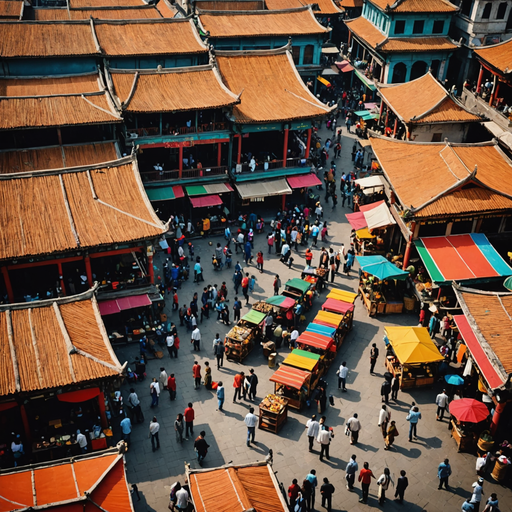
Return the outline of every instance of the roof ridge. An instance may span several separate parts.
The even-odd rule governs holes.
[[[414,116],[410,119],[410,121],[414,121],[419,120],[431,113],[436,109],[444,102],[448,99],[448,95],[446,95],[443,97],[435,104],[432,107],[421,114]]]

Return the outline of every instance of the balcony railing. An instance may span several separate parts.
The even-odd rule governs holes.
[[[244,173],[259,172],[263,172],[276,169],[283,168],[285,167],[283,164],[283,160],[274,160],[267,162],[258,162],[255,167],[253,172],[249,163],[245,163],[241,164],[241,169],[237,166],[236,174]],[[290,158],[286,160],[286,167],[299,167],[303,167],[307,166],[307,160],[303,158]]]
[[[176,130],[172,129],[162,135],[174,135],[175,136],[191,134],[226,130],[227,126],[225,122],[212,123],[205,123],[199,124],[196,128],[195,126],[187,127],[188,126],[180,127]],[[133,135],[137,137],[148,137],[161,135],[159,127],[144,127],[142,128],[127,128],[128,134],[132,134],[130,138],[134,139]]]
[[[209,176],[222,175],[227,173],[227,166],[218,166],[216,167],[208,167],[188,169],[182,169],[180,178],[180,171],[176,169],[167,171],[142,171],[141,174],[143,182],[155,182],[160,181],[184,179],[208,177]]]

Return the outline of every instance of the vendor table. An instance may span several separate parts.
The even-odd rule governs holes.
[[[244,327],[237,325],[230,330],[226,336],[225,342],[226,350],[226,358],[238,362],[242,362],[252,350],[254,347],[254,343],[255,333],[253,328]]]
[[[293,367],[283,365],[271,376],[269,380],[274,383],[275,392],[278,396],[287,398],[289,406],[299,410],[301,409],[303,401],[310,395],[311,389],[310,387],[311,373],[306,371],[300,370]]]
[[[303,270],[301,276],[302,280],[312,285],[312,289],[318,291],[318,292],[322,291],[325,286],[325,281],[328,270],[323,268],[310,268]]]
[[[259,406],[259,423],[258,425],[259,429],[266,430],[277,434],[287,420],[288,404],[288,400],[283,397],[279,397],[273,394],[268,394],[262,401]]]
[[[422,369],[415,367],[406,366],[406,370],[404,373],[404,367],[398,362],[394,356],[388,356],[386,359],[386,368],[394,377],[398,376],[400,380],[400,389],[404,389],[418,387],[432,387],[435,381],[435,376],[428,376],[426,369]]]
[[[381,297],[379,301],[366,296],[366,290],[361,285],[359,288],[359,292],[361,296],[361,299],[367,310],[370,317],[377,314],[381,314],[385,313],[386,309],[386,305],[385,298]]]
[[[474,432],[469,432],[465,433],[461,430],[460,425],[453,419],[451,420],[452,436],[456,442],[458,447],[458,452],[474,452],[476,445],[477,440]]]

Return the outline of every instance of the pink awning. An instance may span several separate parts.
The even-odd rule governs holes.
[[[354,305],[350,303],[330,298],[328,298],[322,306],[322,310],[327,311],[344,314],[349,311],[354,311]]]
[[[320,179],[315,174],[311,173],[310,174],[298,176],[288,177],[287,179],[288,183],[292,189],[302,188],[306,188],[314,186],[321,185],[322,183]]]
[[[183,198],[184,196],[184,191],[182,186],[176,185],[178,186],[173,186],[172,189],[175,196],[175,198]]]
[[[220,196],[215,194],[216,195],[210,195],[198,197],[189,197],[193,208],[204,207],[208,207],[215,206],[223,204]]]
[[[108,301],[103,301],[98,303],[99,309],[102,316],[118,313],[121,311],[118,305],[116,300],[106,300]]]
[[[345,60],[341,62],[336,62],[335,64],[341,72],[346,73],[344,72],[349,72],[355,69],[354,68],[347,60]]]
[[[147,294],[139,295],[104,301],[98,303],[101,315],[104,316],[112,314],[118,313],[123,310],[131,309],[139,307],[148,306],[152,304],[151,300]]]
[[[386,203],[385,202],[384,200],[381,200],[376,202],[365,205],[361,205],[359,209],[361,213],[362,212],[367,212],[376,208],[382,204]]]
[[[367,222],[364,216],[364,212],[357,212],[355,213],[349,214],[345,214],[346,217],[349,223],[352,227],[353,229],[357,230],[365,228],[367,226]]]

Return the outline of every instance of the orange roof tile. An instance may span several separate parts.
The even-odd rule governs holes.
[[[132,512],[133,508],[125,474],[123,456],[111,450],[100,455],[63,460],[28,469],[22,467],[0,475],[0,485],[2,489],[0,500],[0,512],[6,512],[20,508],[29,509],[40,505],[48,510],[64,510],[68,512],[80,511],[91,512],[98,509],[97,505],[110,512]]]
[[[235,1],[217,0],[196,0],[195,5],[199,8],[207,10],[230,11],[242,11],[265,10],[265,4],[264,0],[258,0],[250,1],[244,0],[240,1],[234,0]]]
[[[47,21],[68,20],[70,19],[67,8],[63,7],[63,8],[33,8],[34,17],[36,21]]]
[[[114,353],[100,315],[98,304],[92,290],[83,294],[68,298],[0,306],[0,345],[7,348],[8,354],[0,358],[0,396],[7,396],[19,392],[31,392],[62,387],[102,378],[118,376],[122,373],[122,367]],[[83,332],[87,332],[86,341]]]
[[[290,9],[283,11],[253,11],[235,12],[213,11],[199,11],[199,20],[205,31],[209,32],[212,38],[249,37],[285,35],[284,36],[319,34],[327,33],[331,31],[319,23],[314,16],[311,7],[301,7],[297,9]]]
[[[351,8],[358,8],[363,6],[363,0],[342,0],[338,2],[339,7],[344,8],[342,9]]]
[[[19,174],[11,175],[0,174],[0,204],[12,204],[9,208],[0,208],[0,260],[48,254],[139,240],[156,238],[167,229],[158,218],[148,199],[141,182],[136,161],[129,156],[107,165],[98,164],[70,169],[42,171],[26,175]],[[37,204],[33,202],[34,196],[38,198]]]
[[[388,39],[379,49],[381,52],[425,52],[433,51],[456,50],[458,46],[446,37],[412,37],[410,38],[396,38]]]
[[[137,6],[146,5],[142,0],[69,0],[70,8],[80,8],[89,7],[93,8],[104,7],[118,7]]]
[[[258,123],[284,121],[299,119],[315,118],[324,115],[332,110],[316,98],[305,85],[295,67],[290,52],[280,49],[276,51],[234,52],[216,51],[216,58],[223,81],[230,90],[236,94],[241,94],[241,103],[233,108],[233,114],[237,123]]]
[[[352,20],[345,20],[345,24],[352,33],[367,43],[370,47],[375,48],[381,43],[386,40],[386,36],[382,33],[369,21],[361,16]]]
[[[429,72],[419,78],[406,83],[396,84],[377,84],[379,94],[400,119],[406,123],[425,124],[440,122],[462,122],[481,121],[480,117],[468,111],[461,105],[452,99],[444,87]]]
[[[400,1],[386,0],[368,0],[373,4],[384,11],[388,10],[394,13],[429,13],[454,12],[458,10],[457,6],[452,4],[446,0],[404,0]]]
[[[0,0],[0,19],[21,19],[23,6],[23,0]]]
[[[220,108],[232,105],[238,102],[237,96],[227,89],[221,80],[218,70],[212,66],[200,66],[202,67],[180,68],[161,73],[151,72],[128,73],[110,70],[114,88],[113,92],[119,100],[119,108],[123,107],[128,112],[148,113],[153,112],[168,112]],[[132,94],[132,89],[135,82],[135,88]],[[129,97],[129,103],[125,104]]]
[[[474,52],[476,53],[478,58],[486,62],[499,71],[504,74],[512,73],[512,40],[507,40],[507,41],[491,46],[478,48],[474,48]]]
[[[30,172],[39,170],[56,169],[70,167],[81,166],[115,160],[119,157],[116,148],[116,142],[101,142],[92,144],[85,144],[74,146],[57,146],[18,150],[4,151],[0,152],[0,173],[9,174],[7,173]]]
[[[371,138],[372,148],[387,178],[404,208],[414,210],[419,217],[427,217],[434,214],[438,215],[507,209],[511,207],[512,189],[512,164],[496,144],[481,144],[414,143],[380,138]],[[469,183],[473,183],[484,191],[472,190]],[[417,175],[421,175],[422,186],[417,185]],[[477,171],[473,173],[476,165]]]
[[[163,18],[174,18],[178,12],[180,12],[175,5],[170,4],[165,0],[160,0],[160,1],[156,6],[157,9],[160,13]]]
[[[97,93],[101,89],[98,72],[89,74],[72,76],[62,76],[43,78],[0,78],[0,97],[39,96],[67,94]]]
[[[149,19],[161,19],[163,17],[159,11],[155,6],[140,6],[134,8],[82,9],[69,9],[69,15],[71,20],[89,19],[90,18],[108,20],[106,19],[126,20]]]
[[[317,0],[313,1],[299,0],[265,0],[265,3],[268,10],[278,10],[289,9],[311,5],[318,5],[318,10],[315,8],[314,12],[328,15],[331,14],[338,14],[344,11],[331,0]]]
[[[94,25],[100,46],[107,56],[121,56],[166,55],[208,53],[208,49],[201,39],[191,19],[164,19],[156,21],[120,22],[96,21]]]

